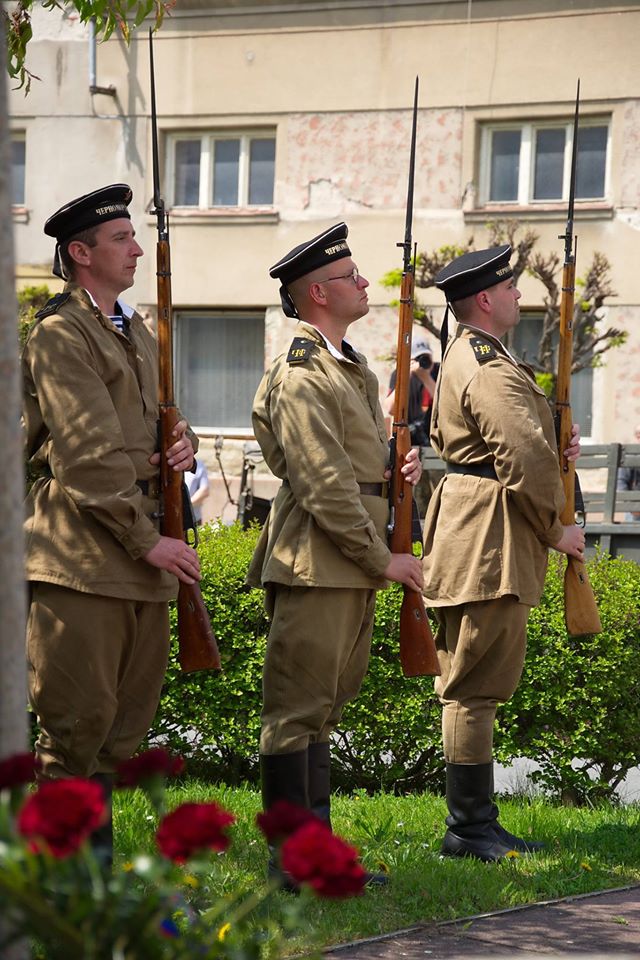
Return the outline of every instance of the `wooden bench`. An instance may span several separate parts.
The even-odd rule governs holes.
[[[640,469],[640,444],[627,445],[613,443],[600,445],[584,445],[578,463],[578,471],[586,512],[585,532],[587,541],[587,555],[593,555],[598,547],[614,556],[621,555],[640,562],[640,520],[626,520],[626,515],[636,512],[640,513],[640,490],[628,491],[617,491],[618,469],[626,467]],[[423,453],[423,463],[437,482],[444,474],[444,464],[432,449]]]

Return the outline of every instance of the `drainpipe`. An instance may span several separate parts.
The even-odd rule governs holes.
[[[95,18],[91,18],[89,22],[89,89],[91,94],[102,94],[115,97],[116,93],[116,88],[112,84],[107,87],[96,85],[97,65],[97,61],[96,48],[97,46],[95,24]]]

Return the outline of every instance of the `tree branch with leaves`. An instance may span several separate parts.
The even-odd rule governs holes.
[[[7,51],[7,70],[10,77],[18,82],[17,89],[24,88],[28,94],[32,80],[40,79],[27,68],[26,63],[28,45],[32,38],[31,15],[34,7],[39,6],[49,10],[74,11],[82,23],[87,23],[91,20],[95,20],[96,36],[102,40],[107,40],[117,28],[125,42],[129,43],[132,30],[139,26],[146,18],[154,14],[156,29],[160,26],[165,15],[175,4],[177,0],[73,0],[17,0],[10,9],[3,9],[2,14],[6,31]]]
[[[488,222],[488,246],[510,243],[513,251],[511,262],[516,285],[524,273],[540,281],[544,290],[542,297],[542,330],[536,355],[524,358],[536,372],[548,393],[555,384],[555,349],[558,339],[561,293],[559,280],[562,269],[560,256],[555,253],[544,254],[537,250],[539,235],[529,227],[524,227],[516,220]],[[602,366],[602,357],[606,352],[623,344],[628,334],[614,327],[603,328],[604,316],[602,310],[607,299],[616,295],[610,280],[610,263],[602,253],[595,252],[585,275],[576,281],[576,300],[574,310],[574,346],[572,374],[585,368]],[[418,252],[415,268],[415,288],[427,289],[435,285],[435,277],[442,268],[454,258],[475,249],[474,240],[471,236],[463,246],[444,245],[433,252]],[[441,325],[435,321],[433,311],[418,302],[417,297],[414,309],[415,322],[439,338]],[[381,279],[382,285],[391,289],[400,285],[400,271],[392,270]]]

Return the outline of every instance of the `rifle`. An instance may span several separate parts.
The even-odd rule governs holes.
[[[413,553],[412,531],[414,508],[412,489],[401,472],[411,445],[408,417],[411,342],[413,323],[414,273],[415,254],[412,248],[412,224],[418,94],[418,78],[416,78],[414,102],[405,233],[405,240],[396,245],[403,248],[403,269],[400,299],[393,429],[390,445],[391,452],[390,513],[389,531],[390,535],[390,548],[393,553]],[[421,594],[405,586],[400,617],[400,657],[404,676],[439,675],[440,671],[433,637]]]
[[[567,461],[562,452],[570,445],[572,426],[572,415],[570,403],[570,386],[572,361],[575,282],[575,253],[577,246],[573,236],[573,226],[576,173],[580,84],[578,80],[574,121],[568,214],[565,233],[558,238],[564,240],[564,258],[560,315],[560,335],[556,389],[555,412],[561,476],[565,495],[565,507],[559,518],[564,525],[574,524],[576,520],[576,490],[577,478],[574,463]],[[567,555],[567,564],[564,581],[565,619],[568,633],[573,636],[599,633],[602,629],[598,611],[584,561]]]
[[[180,418],[174,399],[172,359],[172,314],[170,252],[168,228],[164,202],[160,195],[158,141],[152,30],[149,34],[150,53],[151,107],[153,170],[153,213],[157,219],[157,291],[159,379],[159,429],[161,496],[160,522],[162,535],[178,539],[185,540],[183,501],[186,490],[182,476],[170,468],[167,462],[166,451],[173,444],[172,431]],[[180,581],[177,605],[178,619],[179,661],[183,671],[188,672],[204,669],[220,669],[220,659],[216,641],[198,582],[188,584]],[[195,543],[197,547],[197,537],[194,526]]]

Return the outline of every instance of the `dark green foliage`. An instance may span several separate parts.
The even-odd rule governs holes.
[[[261,591],[244,589],[244,578],[259,532],[257,526],[245,532],[236,524],[231,526],[201,527],[199,551],[202,574],[202,592],[218,642],[222,661],[222,672],[206,671],[186,674],[181,672],[177,659],[175,608],[171,613],[172,619],[173,653],[156,722],[149,736],[166,738],[169,745],[189,760],[189,772],[223,780],[231,784],[255,780],[261,703],[261,672],[268,627]]]
[[[401,670],[399,656],[399,625],[402,589],[395,585],[378,593],[370,665],[359,696],[347,706],[338,730],[336,747],[332,752],[334,782],[347,790],[362,787],[370,791],[381,790],[402,793],[414,790],[428,790],[439,792],[443,784],[444,770],[441,745],[441,711],[433,690],[433,677],[405,678]]]
[[[35,319],[35,314],[46,304],[53,294],[47,284],[33,286],[26,286],[17,293],[18,311],[18,331],[20,348],[23,347]]]
[[[588,566],[604,627],[597,637],[568,638],[564,625],[562,599],[563,559],[552,553],[543,601],[531,614],[528,633],[528,656],[522,681],[511,702],[498,710],[497,756],[504,764],[524,755],[542,765],[537,780],[553,794],[575,802],[609,797],[629,770],[640,762],[640,568],[633,562],[602,556]],[[256,781],[261,697],[261,671],[268,628],[261,591],[244,589],[244,577],[259,532],[257,527],[244,533],[237,525],[204,528],[200,547],[203,592],[219,642],[224,673],[183,674],[173,660],[152,735],[167,738],[169,746],[189,759],[189,773],[233,784]],[[398,658],[398,630],[401,590],[395,587],[378,594],[370,668],[358,698],[346,707],[333,749],[334,784],[345,791],[359,788],[402,793],[427,789],[439,793],[443,779],[439,705],[434,695],[432,678],[404,678]],[[571,767],[575,757],[581,758],[579,769]]]
[[[160,737],[189,760],[189,772],[233,784],[256,781],[261,701],[261,671],[268,628],[261,591],[244,589],[244,578],[259,532],[256,526],[245,533],[235,525],[203,528],[199,549],[203,577],[202,591],[220,647],[223,671],[182,674],[175,658],[176,644],[159,709],[149,740]],[[334,749],[334,783],[348,790],[358,787],[404,791],[436,784],[440,780],[439,707],[434,698],[432,678],[406,680],[401,673],[398,654],[398,627],[401,592],[394,589],[379,593],[370,669],[359,698],[346,709]],[[175,611],[172,611],[172,631],[175,637]]]
[[[635,562],[601,555],[589,564],[589,573],[601,616],[602,632],[595,636],[569,637],[564,629],[562,584],[564,573],[564,558],[552,553],[542,602],[530,615],[528,630],[528,653],[522,681],[512,700],[498,712],[499,729],[496,741],[499,756],[505,763],[520,755],[536,760],[542,768],[534,777],[544,787],[567,802],[582,803],[612,798],[616,786],[622,781],[629,770],[640,764],[640,569]]]

